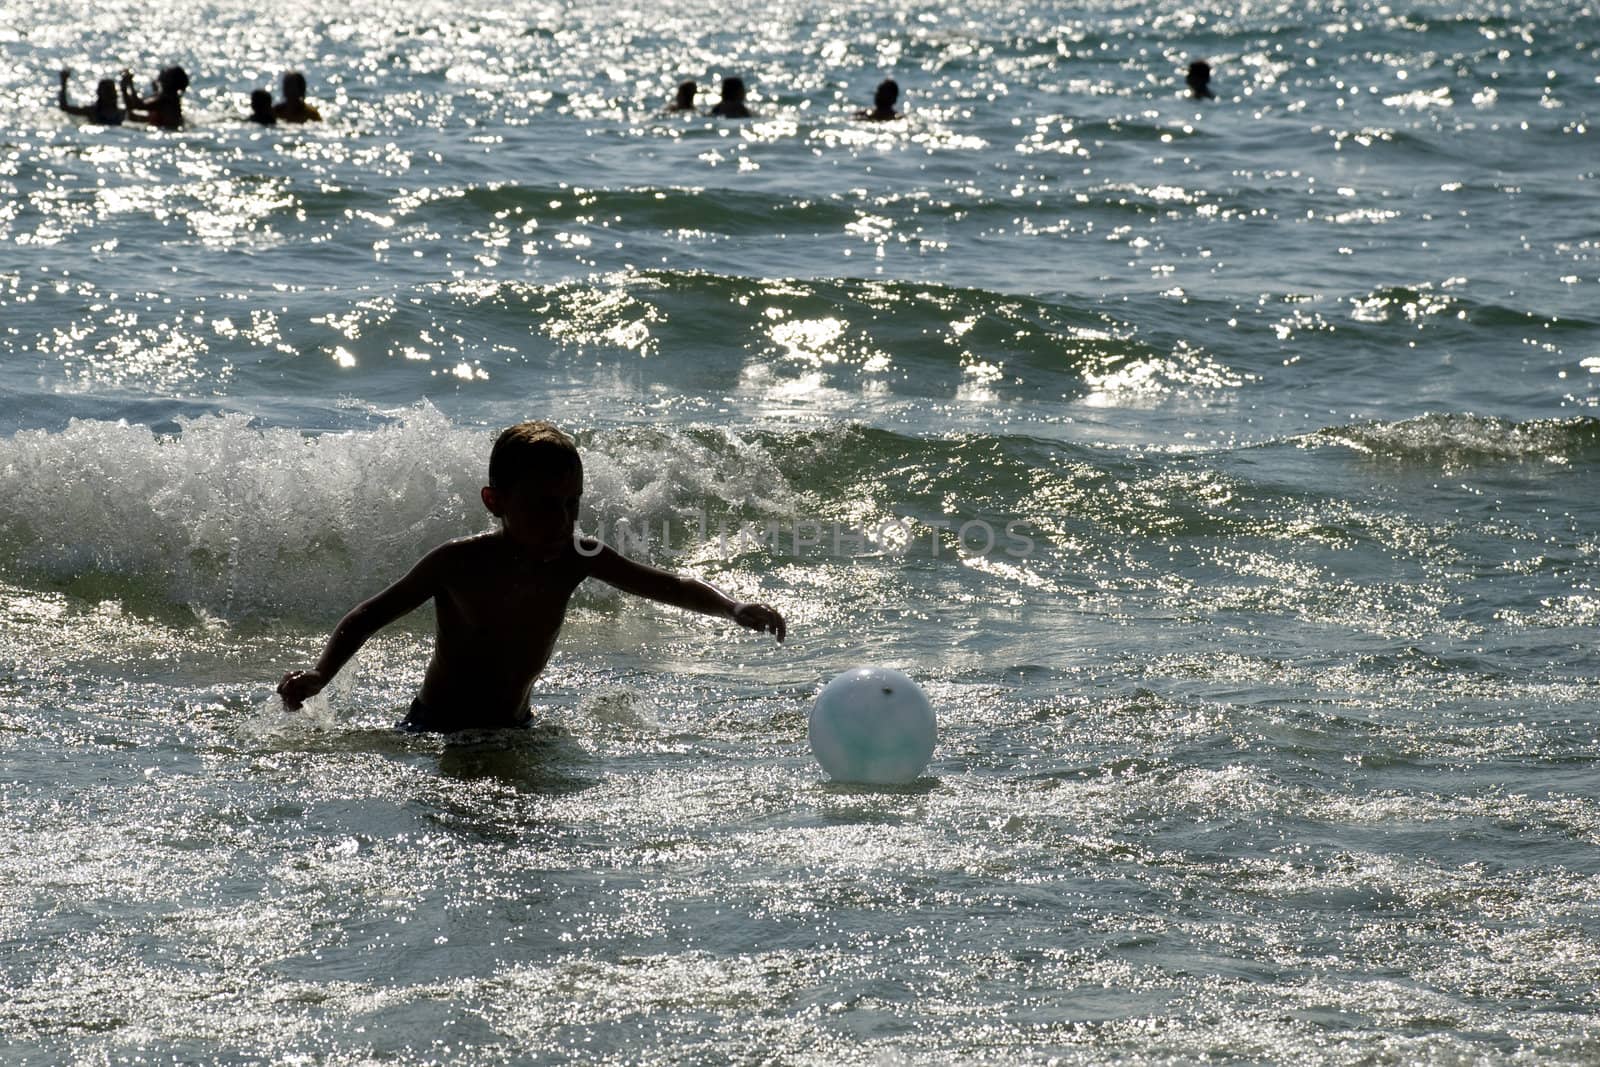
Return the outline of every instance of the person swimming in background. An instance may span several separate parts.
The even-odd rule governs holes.
[[[250,121],[265,126],[275,125],[277,121],[274,111],[271,92],[267,89],[255,89],[250,96],[251,113],[245,117],[245,121]]]
[[[321,121],[322,118],[317,108],[306,102],[307,84],[304,74],[298,71],[289,71],[282,76],[281,87],[283,100],[275,105],[273,109],[275,116],[280,122],[297,124],[312,121]]]
[[[746,104],[746,88],[742,77],[724,77],[721,84],[721,98],[711,111],[714,116],[730,118],[747,118],[752,116]]]
[[[58,107],[68,114],[86,119],[92,125],[122,125],[126,115],[119,104],[116,82],[109,78],[101,79],[98,83],[95,103],[91,105],[77,106],[68,103],[67,88],[72,72],[64,68],[59,74]]]
[[[1189,64],[1186,76],[1186,82],[1194,99],[1214,99],[1214,94],[1210,88],[1211,67],[1206,61],[1196,60]]]
[[[139,98],[134,91],[132,71],[125,70],[122,75],[120,85],[123,102],[128,118],[162,128],[177,128],[183,126],[182,95],[191,82],[183,67],[174,65],[161,70],[154,84],[154,94],[147,98]]]
[[[692,80],[686,80],[677,86],[674,100],[668,110],[672,112],[695,111],[695,98],[698,91],[697,83]]]
[[[885,79],[877,86],[874,96],[874,104],[871,110],[861,110],[856,113],[856,118],[868,121],[886,121],[897,120],[903,116],[894,109],[899,95],[899,87],[895,79]]]
[[[781,643],[787,632],[782,614],[766,604],[735,601],[705,582],[631,561],[595,539],[577,536],[575,527],[583,485],[583,464],[573,440],[550,423],[529,420],[500,432],[489,455],[488,485],[479,491],[483,504],[501,523],[494,531],[450,541],[428,553],[399,580],[349,611],[337,625],[312,669],[286,673],[276,688],[286,707],[294,709],[327,686],[344,664],[379,630],[431,600],[435,609],[437,639],[418,695],[400,726],[410,730],[443,732],[521,726],[530,722],[530,691],[551,656],[573,592],[586,578],[595,578],[635,596],[734,621],[746,629],[773,633]]]

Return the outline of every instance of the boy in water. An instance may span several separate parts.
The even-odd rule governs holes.
[[[753,117],[746,104],[746,85],[741,77],[725,77],[721,84],[721,98],[711,111],[713,116],[729,118],[748,118]]]
[[[668,110],[674,112],[695,111],[695,98],[698,91],[697,83],[692,80],[686,80],[677,86],[674,100]]]
[[[895,79],[884,79],[876,88],[874,98],[874,107],[870,110],[857,111],[856,118],[868,121],[893,121],[903,117],[894,109],[899,95],[899,87]]]
[[[502,522],[499,530],[450,541],[427,554],[399,581],[352,609],[335,628],[314,668],[286,673],[276,689],[291,710],[324,688],[367,639],[378,630],[432,599],[437,613],[437,640],[420,692],[403,724],[408,729],[446,732],[525,725],[530,719],[529,698],[532,685],[548,662],[572,593],[585,578],[594,577],[634,595],[735,621],[746,628],[785,638],[786,624],[780,613],[765,604],[736,602],[701,580],[676,575],[627,559],[594,539],[574,536],[582,485],[582,463],[572,439],[547,422],[523,422],[500,433],[489,461],[489,485],[480,490],[484,506]]]
[[[277,121],[274,111],[272,97],[270,91],[266,89],[255,89],[250,96],[251,113],[245,117],[245,121],[250,121],[265,126],[276,125]]]
[[[308,89],[305,75],[298,71],[289,71],[282,76],[281,85],[284,100],[273,107],[276,118],[282,123],[299,124],[314,121],[321,121],[321,115],[317,108],[305,101]]]

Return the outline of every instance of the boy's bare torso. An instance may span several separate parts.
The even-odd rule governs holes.
[[[437,617],[437,640],[418,699],[432,728],[503,727],[526,720],[531,687],[550,659],[573,590],[588,576],[587,559],[570,544],[554,558],[543,559],[498,532],[453,541],[437,550],[434,598]]]
[[[405,721],[408,728],[442,732],[515,726],[527,721],[530,689],[548,662],[574,589],[590,576],[632,596],[734,621],[747,629],[770,632],[782,642],[787,628],[781,614],[766,604],[737,602],[706,582],[630,560],[591,538],[576,536],[576,523],[582,491],[582,470],[569,440],[565,442],[570,462],[557,462],[552,469],[481,489],[484,506],[502,522],[499,530],[446,543],[423,557],[403,577],[348,611],[329,637],[314,667],[285,674],[276,687],[287,708],[297,709],[324,688],[374,633],[431,600],[437,611],[437,639],[420,693]],[[533,444],[552,444],[553,426],[529,422],[510,429],[501,438],[526,431],[538,438]]]

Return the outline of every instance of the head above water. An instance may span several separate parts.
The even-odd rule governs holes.
[[[697,83],[691,79],[678,84],[673,108],[680,110],[692,109],[698,89]]]
[[[581,458],[573,439],[550,422],[539,420],[530,420],[513,425],[500,433],[492,448],[489,463],[489,485],[496,490],[511,490],[528,479],[567,475],[582,470]]]
[[[1209,86],[1211,74],[1211,67],[1206,61],[1196,60],[1189,64],[1186,76],[1186,82],[1193,96],[1201,98],[1209,98],[1214,96]]]
[[[275,124],[276,120],[273,110],[272,96],[270,91],[266,89],[256,89],[250,94],[251,119],[263,124]]]
[[[157,83],[161,90],[167,93],[174,94],[182,93],[190,86],[190,79],[185,70],[180,66],[175,65],[161,70],[157,78]]]
[[[288,101],[299,101],[304,100],[307,94],[307,82],[303,73],[298,71],[288,71],[282,77],[282,91],[284,98]]]
[[[900,89],[895,79],[885,79],[877,86],[874,97],[874,107],[880,111],[892,111],[898,99]]]
[[[483,488],[480,495],[487,510],[501,521],[503,533],[514,543],[544,559],[553,559],[572,547],[583,486],[581,458],[572,439],[549,422],[527,421],[504,430],[497,439],[490,456],[490,485]]]
[[[721,99],[724,104],[739,104],[745,102],[746,92],[746,85],[741,77],[734,76],[724,78],[721,83]]]
[[[118,106],[119,100],[116,82],[108,77],[98,80],[96,97],[98,106],[109,109],[114,109]]]

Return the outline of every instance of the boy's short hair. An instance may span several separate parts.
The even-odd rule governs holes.
[[[491,487],[508,489],[530,477],[551,474],[564,474],[582,467],[580,455],[573,439],[550,422],[539,420],[528,420],[509,427],[499,434],[492,448],[489,463],[489,479]]]

